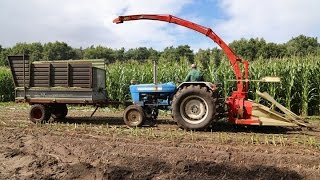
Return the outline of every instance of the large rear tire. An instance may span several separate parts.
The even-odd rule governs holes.
[[[142,126],[145,120],[146,119],[145,114],[142,107],[137,105],[130,105],[125,109],[123,117],[124,121],[127,126],[132,127]]]
[[[216,112],[215,105],[215,101],[212,92],[205,87],[190,85],[191,86],[186,86],[178,91],[175,95],[173,99],[172,106],[173,117],[177,122],[179,127],[185,129],[194,130],[201,129],[205,128],[210,125],[215,116]]]
[[[49,107],[42,104],[36,104],[32,106],[31,107],[29,114],[29,118],[32,122],[37,123],[47,122],[50,118],[50,114],[51,115]]]
[[[64,119],[68,113],[68,109],[66,105],[67,104],[54,104],[56,105],[52,105],[51,108],[51,117],[55,120]]]

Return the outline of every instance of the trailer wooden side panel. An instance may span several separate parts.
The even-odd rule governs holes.
[[[8,60],[13,77],[16,93],[16,101],[26,101],[33,104],[38,103],[61,103],[84,104],[92,104],[106,101],[105,84],[105,77],[106,73],[104,67],[104,60],[87,60],[44,61],[37,61],[33,63],[29,63],[29,56],[23,55],[25,56],[8,56]]]
[[[29,60],[29,56],[25,55],[23,56],[10,56],[8,57],[10,69],[12,73],[15,87],[30,87],[30,71],[29,66],[30,68]]]
[[[92,65],[89,63],[78,64],[68,63],[61,63],[47,62],[49,63],[37,64],[31,64],[31,87],[73,87],[92,88]]]

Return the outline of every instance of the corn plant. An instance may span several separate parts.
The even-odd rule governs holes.
[[[0,67],[0,102],[3,102],[10,101],[14,100],[14,90],[13,79],[11,75],[10,70],[8,68]]]

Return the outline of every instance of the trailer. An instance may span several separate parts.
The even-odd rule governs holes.
[[[13,56],[8,56],[8,60],[11,72],[13,76],[13,80],[15,87],[15,102],[25,102],[31,105],[29,117],[32,122],[43,122],[48,121],[51,117],[54,119],[62,119],[67,115],[68,111],[67,105],[70,104],[91,105],[100,106],[108,104],[105,88],[106,78],[105,62],[103,59],[89,60],[70,60],[48,61],[40,61],[30,62],[28,55],[17,55]]]

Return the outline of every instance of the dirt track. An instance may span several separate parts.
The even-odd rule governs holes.
[[[139,129],[128,129],[121,123],[121,113],[98,111],[95,118],[86,118],[91,114],[90,110],[81,108],[71,109],[69,117],[65,122],[40,125],[36,125],[27,121],[28,107],[23,105],[9,105],[5,107],[1,106],[0,123],[0,179],[217,179],[320,179],[320,136],[319,132],[293,130],[289,129],[243,128],[236,128],[223,125],[204,132],[187,132],[177,129],[173,122],[165,118],[159,121],[159,125],[153,128],[147,127]]]

